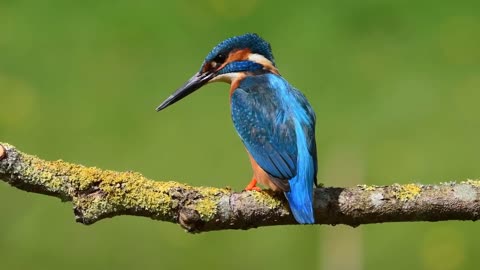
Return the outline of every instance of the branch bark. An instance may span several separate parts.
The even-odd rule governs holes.
[[[262,226],[296,224],[282,194],[276,194],[270,191],[251,191],[235,192],[227,188],[195,187],[175,182],[163,182],[150,180],[135,172],[118,172],[68,163],[60,160],[54,161],[46,161],[19,151],[14,147],[5,143],[0,143],[0,179],[21,190],[57,197],[64,201],[72,201],[76,221],[85,224],[92,224],[105,218],[123,215],[145,216],[153,219],[177,223],[190,232],[198,232],[228,229],[248,229]],[[413,221],[478,220],[480,215],[480,180],[468,180],[460,183],[451,182],[434,185],[410,184],[403,185],[395,184],[388,186],[369,186],[363,185],[349,188],[329,187],[322,187],[315,189],[315,216],[317,224],[346,224],[354,227],[363,224],[390,222]]]

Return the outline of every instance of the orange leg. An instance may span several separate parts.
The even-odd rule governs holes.
[[[254,190],[257,191],[261,191],[261,188],[256,186],[257,182],[258,181],[254,178],[252,178],[251,182],[246,186],[245,190],[248,191]]]

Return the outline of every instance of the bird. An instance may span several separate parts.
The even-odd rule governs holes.
[[[210,51],[203,62],[199,71],[158,106],[155,111],[160,111],[182,99],[209,83],[216,82],[225,82],[230,84],[229,94],[233,124],[247,151],[253,171],[253,178],[244,190],[259,191],[258,183],[275,191],[284,193],[294,218],[299,224],[310,224],[315,223],[313,204],[313,197],[314,189],[317,185],[317,153],[315,135],[316,114],[305,96],[297,89],[288,83],[280,74],[275,62],[270,44],[258,35],[253,33],[247,33],[242,35],[234,36],[221,42]]]

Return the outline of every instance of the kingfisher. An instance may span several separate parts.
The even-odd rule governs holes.
[[[306,97],[283,78],[276,67],[270,44],[256,34],[248,33],[243,35],[231,37],[220,43],[212,49],[203,62],[199,71],[157,107],[157,112],[164,109],[211,82],[226,82],[230,84],[230,93],[231,115],[235,128],[243,143],[248,153],[253,171],[253,178],[245,189],[259,191],[258,183],[277,191],[285,194],[291,210],[296,221],[302,224],[309,224],[314,223],[313,199],[313,190],[317,183],[317,159],[315,135],[315,126],[316,116]]]

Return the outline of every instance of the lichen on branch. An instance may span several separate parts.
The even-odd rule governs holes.
[[[135,172],[119,172],[83,166],[62,161],[46,161],[19,151],[14,147],[5,143],[0,143],[0,179],[22,190],[58,197],[64,201],[72,201],[76,221],[85,224],[92,224],[104,218],[125,215],[145,216],[153,219],[177,223],[190,232],[197,232],[227,229],[248,229],[262,226],[295,224],[283,195],[267,191],[251,191],[235,192],[227,188],[195,187],[172,181],[163,182],[150,180]],[[437,185],[408,184],[404,185],[395,184],[388,186],[368,186],[364,185],[348,188],[336,188],[332,187],[315,189],[314,209],[316,224],[343,224],[354,226],[362,224],[403,221],[478,220],[480,213],[480,181],[473,180],[457,183],[445,183]]]

